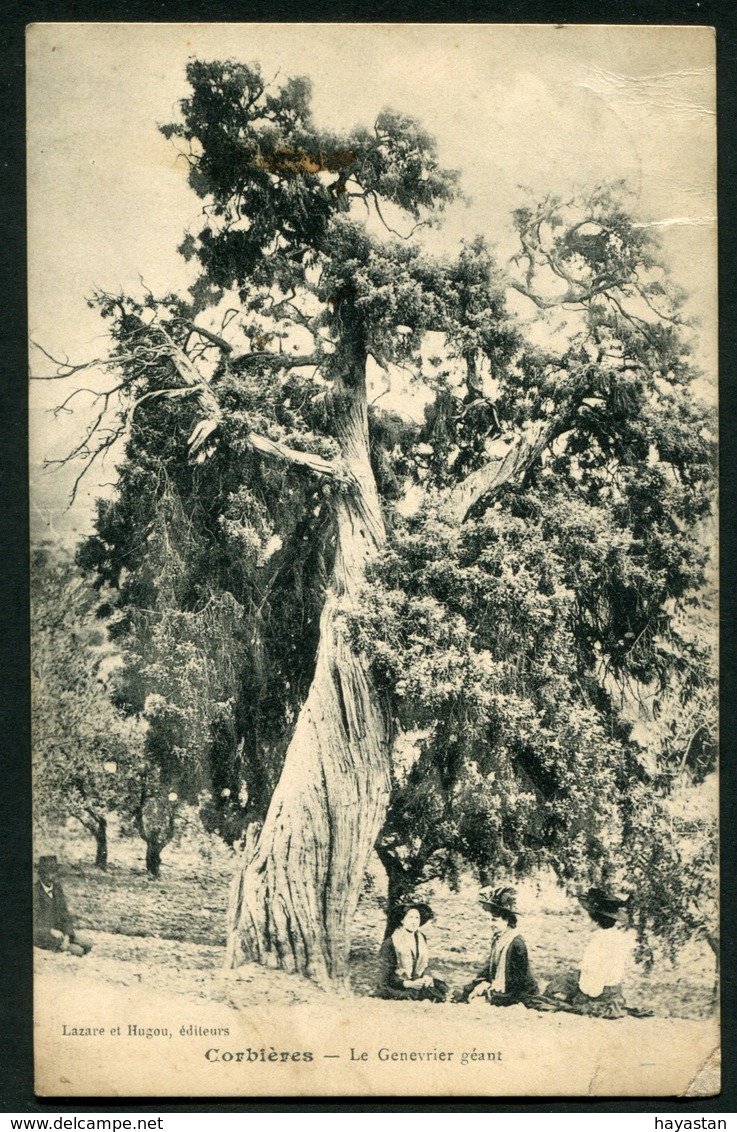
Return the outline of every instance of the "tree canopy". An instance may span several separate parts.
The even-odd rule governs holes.
[[[114,707],[110,684],[115,680],[118,657],[96,615],[96,593],[71,560],[46,546],[35,549],[32,564],[32,718],[34,745],[34,814],[36,821],[76,819],[96,840],[96,862],[101,869],[107,867],[107,818],[112,811],[126,812],[127,800],[143,768],[143,737],[137,720],[126,717]]]
[[[92,459],[128,430],[116,497],[100,505],[96,533],[79,558],[115,591],[112,632],[127,648],[126,688],[129,710],[146,715],[155,763],[187,793],[210,792],[207,820],[232,840],[250,821],[264,824],[233,906],[231,954],[339,977],[345,968],[346,936],[366,855],[375,840],[396,894],[432,875],[452,876],[460,859],[493,876],[550,863],[564,881],[600,880],[621,871],[637,790],[651,795],[668,753],[633,736],[633,705],[646,702],[651,720],[675,682],[684,698],[707,682],[708,648],[681,630],[680,613],[703,589],[709,554],[701,536],[712,505],[714,424],[698,397],[679,291],[670,281],[652,229],[635,216],[622,185],[528,204],[513,215],[520,251],[503,270],[482,237],[469,239],[453,258],[432,256],[421,237],[459,193],[458,177],[440,166],[433,141],[416,121],[387,110],[372,127],[340,135],[322,132],[312,119],[306,79],[269,86],[254,65],[191,62],[180,121],[163,128],[188,160],[191,186],[204,203],[201,225],[180,247],[199,272],[187,295],[95,295],[112,334],[113,350],[101,363],[114,380],[79,451]],[[408,412],[384,411],[369,385],[404,388]],[[682,759],[713,765],[713,746],[700,740]],[[415,747],[394,743],[397,726],[416,731]],[[298,879],[289,853],[296,842],[306,855]]]

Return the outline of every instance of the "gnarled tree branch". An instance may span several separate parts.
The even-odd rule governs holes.
[[[449,492],[443,507],[458,522],[462,522],[469,517],[470,512],[483,499],[490,499],[508,484],[520,483],[526,473],[564,427],[556,416],[555,420],[530,422],[521,433],[510,439],[499,438],[492,444],[495,449],[505,445],[507,450],[498,457],[491,457],[486,464],[472,472]]]

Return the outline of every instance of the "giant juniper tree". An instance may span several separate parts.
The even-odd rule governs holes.
[[[119,630],[137,645],[143,676],[188,630],[197,647],[197,678],[211,707],[190,713],[211,746],[208,780],[216,795],[229,774],[242,774],[260,831],[249,843],[233,893],[228,950],[231,963],[254,959],[327,980],[345,975],[350,928],[367,860],[393,803],[379,846],[387,863],[392,845],[421,854],[424,833],[467,855],[493,841],[517,852],[551,844],[565,872],[564,844],[591,845],[610,815],[593,803],[585,774],[612,798],[632,768],[625,730],[608,709],[616,682],[650,683],[658,674],[658,643],[670,630],[670,606],[699,584],[703,562],[693,531],[708,509],[709,423],[687,391],[692,375],[679,329],[677,304],[646,229],[634,224],[613,193],[600,189],[583,201],[550,200],[515,214],[521,250],[511,276],[500,274],[482,238],[467,242],[454,259],[433,258],[413,235],[436,220],[458,192],[456,175],[439,167],[432,139],[410,118],[384,111],[373,127],[338,136],[321,131],[312,120],[306,80],[268,87],[255,66],[193,62],[179,122],[163,128],[189,163],[190,184],[203,202],[202,225],[181,244],[198,277],[186,296],[96,296],[114,339],[104,367],[115,378],[80,449],[93,456],[129,428],[118,496],[101,507],[97,536],[84,555],[120,593]],[[425,419],[405,420],[369,404],[369,383],[382,375],[425,390]],[[565,326],[527,341],[506,310],[509,288],[536,312],[565,312]],[[406,779],[391,770],[396,718],[424,727],[424,751]],[[99,431],[116,396],[126,404],[121,427]],[[408,814],[417,827],[410,845],[403,842]]]

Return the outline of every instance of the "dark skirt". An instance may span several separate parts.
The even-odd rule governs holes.
[[[483,1001],[490,1005],[503,1007],[521,1004],[529,1005],[531,995],[520,992],[508,994],[494,991],[489,987],[478,997],[477,1001]],[[462,1003],[468,1003],[472,992],[482,980],[477,979],[466,985],[458,995],[456,1001]]]
[[[584,994],[579,987],[579,971],[570,971],[553,979],[546,988],[544,994],[532,1000],[529,1005],[535,1009],[546,1011],[560,1011],[608,1019],[618,1019],[626,1016],[651,1017],[654,1012],[643,1009],[628,1007],[622,991],[621,984],[605,987],[600,995],[594,997]]]
[[[376,992],[376,997],[393,1000],[418,1001],[429,1001],[437,1003],[441,1003],[447,1000],[449,989],[448,985],[442,980],[434,977],[432,986],[419,988],[394,987],[389,985],[383,985]]]

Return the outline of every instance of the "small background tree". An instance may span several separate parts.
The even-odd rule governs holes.
[[[111,812],[124,810],[130,784],[140,773],[143,766],[143,732],[135,719],[125,718],[112,702],[110,687],[119,657],[107,639],[104,626],[95,616],[98,597],[67,554],[57,548],[41,547],[32,556],[32,718],[34,749],[34,816],[36,823],[74,818],[95,838],[95,865],[105,870],[108,859],[107,821]]]

